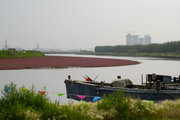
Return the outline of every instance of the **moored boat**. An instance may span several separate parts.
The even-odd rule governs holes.
[[[175,99],[180,98],[180,76],[172,78],[173,77],[165,75],[147,74],[146,77],[146,82],[141,84],[142,85],[134,85],[131,80],[127,79],[121,79],[120,77],[112,82],[111,83],[107,83],[102,81],[100,82],[92,81],[88,81],[72,80],[70,76],[65,81],[66,86],[67,98],[70,98],[76,100],[92,101],[96,97],[103,97],[103,95],[106,95],[114,93],[117,91],[121,91],[123,92],[125,96],[129,96],[136,99],[139,98],[143,100],[162,101],[162,100],[171,99],[171,100]]]

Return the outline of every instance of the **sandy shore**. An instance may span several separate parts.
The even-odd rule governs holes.
[[[139,62],[135,61],[119,59],[113,59],[99,58],[95,58],[77,57],[73,57],[55,56],[45,56],[43,57],[35,58],[31,58],[13,59],[0,59],[0,70],[17,69],[24,69],[41,68],[58,68],[75,67],[101,67],[116,66],[131,65],[135,64],[139,64]]]

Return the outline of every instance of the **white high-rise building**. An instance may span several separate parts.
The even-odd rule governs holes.
[[[144,44],[144,38],[139,38],[139,43],[140,45]]]
[[[138,35],[131,35],[129,32],[126,36],[126,45],[140,45],[147,44],[151,44],[151,36],[149,35],[145,35],[143,39],[143,37],[139,37]]]
[[[139,44],[139,36],[137,35],[132,35],[132,42],[133,44],[131,45],[135,45]]]
[[[149,35],[145,35],[144,38],[144,44],[151,44],[151,36]]]
[[[8,50],[9,46],[8,47],[7,39],[5,39],[5,41],[4,50]]]
[[[126,36],[126,45],[132,45],[132,36],[129,32]]]

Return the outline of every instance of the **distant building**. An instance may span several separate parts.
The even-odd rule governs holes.
[[[3,48],[3,50],[8,50],[10,47],[10,43],[9,45],[6,38],[5,40],[5,44]]]
[[[36,48],[38,51],[39,47],[39,43],[38,42]]]
[[[137,35],[132,35],[132,45],[136,45],[139,44],[139,36]]]
[[[132,45],[132,37],[130,33],[129,32],[126,36],[126,45]]]
[[[35,47],[32,49],[36,51],[40,51],[39,43],[37,43]]]
[[[144,38],[139,38],[139,43],[140,45],[144,44]]]
[[[149,35],[145,35],[144,38],[144,44],[151,44],[151,36]]]
[[[7,38],[5,41],[4,50],[8,50],[8,47],[9,49],[7,42]]]
[[[129,32],[126,36],[126,45],[140,45],[147,44],[151,44],[151,36],[149,35],[145,35],[143,39],[143,37],[139,37],[138,35],[131,35]]]

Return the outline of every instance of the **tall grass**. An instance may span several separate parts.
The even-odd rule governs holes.
[[[130,120],[149,119],[156,119],[158,117],[156,113],[157,112],[152,112],[154,111],[152,106],[153,105],[148,103],[144,104],[140,99],[136,100],[133,100],[128,97],[124,97],[124,94],[120,92],[118,92],[114,95],[109,95],[109,97],[104,97],[103,100],[98,103],[98,108],[99,110],[103,110],[105,114],[103,116],[105,117],[103,118],[108,120],[108,119],[125,120]],[[107,112],[110,111],[112,112]]]
[[[17,89],[15,84],[11,83],[12,84],[4,86],[5,92],[2,90],[3,95],[0,99],[0,120],[44,120],[52,119],[57,120],[180,120],[180,100],[170,101],[165,101],[158,103],[154,103],[146,101],[143,101],[139,99],[135,100],[128,97],[124,97],[124,94],[120,92],[115,93],[106,98],[104,95],[103,99],[95,103],[82,102],[76,103],[70,103],[62,105],[61,106],[58,102],[52,103],[45,93],[45,95],[39,94],[33,86],[29,90],[24,87]],[[11,89],[6,90],[7,87]]]
[[[159,104],[156,106],[158,109],[159,114],[163,116],[165,118],[167,118],[171,120],[180,120],[180,99],[178,99],[174,101],[172,100],[166,100],[164,101],[160,104]]]

